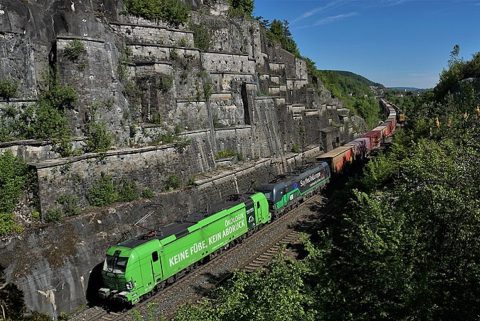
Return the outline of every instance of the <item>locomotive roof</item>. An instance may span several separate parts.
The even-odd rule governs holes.
[[[192,213],[183,219],[161,227],[159,229],[136,237],[117,244],[120,246],[131,248],[136,247],[149,241],[155,239],[162,240],[173,235],[180,237],[188,234],[188,228],[194,225],[203,219],[209,216],[247,200],[252,194],[234,194],[236,195],[231,195],[223,202],[214,204],[210,207],[202,211]]]
[[[256,190],[261,191],[265,191],[272,190],[274,187],[288,185],[297,178],[303,178],[303,176],[307,176],[313,173],[322,168],[328,167],[328,163],[322,161],[315,162],[309,163],[300,168],[285,175],[281,175],[277,177],[269,183],[260,185]]]

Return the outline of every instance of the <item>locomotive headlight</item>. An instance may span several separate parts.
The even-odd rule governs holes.
[[[132,290],[134,286],[134,285],[132,281],[130,281],[126,283],[126,286],[127,290]]]

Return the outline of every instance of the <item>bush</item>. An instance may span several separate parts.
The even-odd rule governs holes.
[[[149,188],[148,187],[146,188],[142,191],[142,198],[146,198],[150,199],[154,197],[155,196],[153,191]]]
[[[293,144],[291,150],[291,152],[295,153],[299,153],[300,151],[300,146],[297,144]]]
[[[11,98],[15,97],[17,93],[18,87],[18,82],[16,82],[10,79],[3,79],[1,80],[0,81],[0,96],[8,101]]]
[[[137,185],[134,181],[132,181],[124,179],[121,183],[118,193],[119,197],[119,201],[128,202],[138,199],[140,195]]]
[[[165,189],[166,191],[178,189],[181,186],[181,182],[178,176],[174,175],[170,175],[165,183]]]
[[[64,194],[57,199],[57,203],[61,205],[62,207],[63,212],[65,216],[74,216],[79,214],[80,213],[80,209],[78,205],[78,199],[76,196],[72,195]]]
[[[45,100],[53,107],[59,110],[69,109],[73,108],[74,104],[78,101],[78,95],[73,87],[68,85],[62,86],[57,84],[55,79],[54,82],[47,92],[43,93],[41,99]]]
[[[6,235],[14,233],[20,233],[23,231],[23,227],[15,222],[13,214],[10,214],[0,213],[0,236]]]
[[[34,134],[35,138],[44,139],[50,139],[55,142],[70,141],[70,129],[67,118],[65,116],[62,111],[54,107],[47,101],[43,100],[39,102],[38,108],[36,112],[36,117],[33,123]]]
[[[47,211],[44,218],[46,222],[58,222],[62,217],[62,213],[61,209],[57,208],[53,209],[51,209]]]
[[[77,39],[74,39],[68,44],[63,53],[65,57],[71,61],[77,61],[81,54],[85,53],[86,51],[85,47],[83,42]]]
[[[88,125],[87,133],[86,150],[89,152],[105,152],[109,150],[112,144],[112,137],[108,131],[106,124],[103,122],[93,122]]]
[[[102,177],[94,183],[92,187],[89,190],[87,194],[87,198],[89,202],[92,206],[102,206],[111,204],[115,202],[119,199],[118,193],[115,187],[115,184],[111,176],[102,174]]]
[[[7,151],[0,155],[0,213],[11,213],[15,208],[19,198],[26,187],[28,179],[28,169],[25,163],[13,155],[12,151]]]

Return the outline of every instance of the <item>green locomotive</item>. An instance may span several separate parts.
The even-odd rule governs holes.
[[[265,194],[269,204],[270,211],[274,217],[280,216],[285,211],[287,211],[296,205],[310,195],[318,191],[329,183],[331,174],[329,165],[325,162],[321,162],[316,164],[308,166],[300,170],[293,172],[279,180],[263,185],[256,189],[256,190]]]
[[[165,227],[159,231],[120,243],[108,249],[102,272],[104,287],[99,290],[99,295],[101,299],[132,305],[136,303],[144,296],[161,287],[166,283],[172,280],[178,275],[206,257],[253,230],[258,226],[268,223],[271,219],[267,199],[263,193],[255,193],[230,202],[228,207],[216,211],[211,215],[203,218],[193,217],[181,223],[175,223]]]

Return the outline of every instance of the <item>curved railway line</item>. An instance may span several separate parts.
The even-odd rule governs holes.
[[[92,307],[70,318],[71,321],[91,321],[134,320],[132,310],[144,316],[153,308],[156,315],[160,314],[168,318],[172,317],[179,306],[189,302],[193,302],[199,299],[212,289],[230,277],[234,271],[243,270],[247,272],[252,272],[265,266],[283,249],[288,245],[300,243],[301,232],[296,230],[293,225],[303,219],[308,219],[314,212],[309,208],[313,205],[319,205],[323,203],[323,197],[316,194],[285,214],[248,237],[238,244],[222,252],[206,263],[199,266],[179,279],[174,283],[136,305],[134,309],[121,312],[108,311],[100,307]]]
[[[241,235],[234,241],[225,244],[224,250],[212,253],[208,262],[199,266],[195,264],[185,267],[185,273],[181,272],[181,276],[177,273],[172,281],[176,282],[155,294],[151,292],[144,294],[145,299],[136,305],[132,310],[136,315],[129,312],[110,312],[98,307],[87,309],[69,320],[76,321],[138,320],[138,316],[152,315],[161,315],[170,319],[180,305],[197,300],[231,275],[233,271],[243,270],[247,271],[254,271],[268,264],[275,255],[288,244],[294,244],[299,241],[300,233],[291,224],[309,216],[306,214],[318,213],[318,207],[314,211],[308,207],[322,202],[322,198],[319,194],[318,185],[314,195],[301,203],[295,202],[283,208],[291,210],[254,233],[253,228],[246,234]],[[382,125],[375,128],[361,137],[322,155],[316,159],[321,161],[336,174],[341,174],[345,168],[357,158],[361,160],[368,156],[372,150],[379,149],[394,132],[397,124],[396,112],[390,104],[382,100],[382,104],[388,113],[388,119]],[[299,184],[303,186],[322,177],[321,170],[313,171],[309,169],[296,178]],[[277,191],[277,185],[269,186],[265,193],[275,195],[283,188],[284,194],[288,192],[287,188],[280,184]],[[322,214],[326,216],[336,214],[333,206],[329,206]],[[261,191],[254,195],[261,195],[266,203],[266,196]],[[303,200],[309,192],[301,196],[296,200]],[[320,220],[317,214],[312,220]],[[254,206],[249,205],[252,214]],[[258,211],[261,204],[256,202]],[[260,221],[263,225],[269,221]],[[292,193],[290,200],[295,199]],[[293,210],[290,206],[297,206]]]

